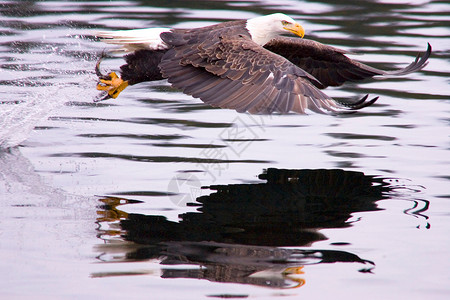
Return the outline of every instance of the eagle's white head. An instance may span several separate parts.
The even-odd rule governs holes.
[[[300,25],[290,17],[284,14],[280,13],[275,13],[269,15],[252,18],[247,20],[246,27],[249,32],[251,36],[253,41],[262,46],[264,45],[272,39],[284,33],[289,32],[293,33],[303,38],[304,34],[304,28]]]

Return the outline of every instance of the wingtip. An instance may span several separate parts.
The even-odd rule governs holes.
[[[422,55],[423,59],[427,60],[430,56],[432,52],[432,47],[430,43],[428,41],[427,43],[427,49],[423,55],[423,57]],[[420,57],[422,53],[420,53],[419,52],[418,57]]]
[[[366,94],[361,100],[356,103],[351,105],[350,109],[353,110],[359,110],[366,107],[370,106],[376,102],[379,98],[378,96],[371,99],[372,100],[366,101],[368,99],[369,95],[370,94]]]
[[[340,101],[337,103],[341,105],[347,110],[341,111],[345,113],[347,113],[350,111],[355,111],[370,106],[376,102],[379,98],[378,96],[373,98],[369,100],[366,100],[369,98],[369,94],[367,94],[364,96],[359,100],[355,102],[348,102]],[[340,110],[339,113],[341,113],[341,112]]]
[[[399,70],[393,71],[389,71],[385,72],[385,75],[393,75],[398,76],[405,75],[418,71],[422,70],[428,63],[428,60],[431,55],[432,51],[432,47],[430,43],[428,41],[427,43],[427,50],[424,52],[419,52],[416,57],[414,61],[404,68]]]
[[[359,108],[362,108],[370,106],[376,102],[379,98],[379,96],[377,96],[368,101],[364,103],[362,107]]]

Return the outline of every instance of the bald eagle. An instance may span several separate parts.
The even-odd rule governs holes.
[[[347,81],[354,81],[372,77],[376,75],[403,75],[420,70],[426,65],[431,52],[430,44],[425,53],[419,53],[414,62],[403,69],[394,71],[386,71],[374,68],[345,57],[346,51],[303,38],[305,29],[290,17],[280,13],[244,20],[237,20],[199,28],[185,29],[156,28],[100,32],[95,35],[105,42],[122,46],[120,50],[129,52],[125,57],[126,64],[121,67],[121,78],[114,71],[104,76],[100,70],[100,58],[95,69],[99,79],[97,89],[107,93],[103,99],[116,98],[127,86],[147,81],[166,79],[175,87],[192,96],[200,99],[211,106],[258,114],[283,113],[294,112],[303,114],[307,109],[319,113],[340,113],[359,109],[373,104],[378,97],[368,100],[368,94],[358,101],[337,101],[328,96],[320,90],[329,86],[338,86]],[[282,37],[283,33],[291,33],[300,37]]]

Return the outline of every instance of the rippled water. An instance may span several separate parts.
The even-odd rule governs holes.
[[[298,298],[445,299],[449,296],[449,153],[449,6],[446,1],[365,1],[0,1],[0,167],[0,279],[0,297],[10,298],[75,299],[105,298],[198,299],[207,297],[270,298],[289,296]],[[146,83],[127,88],[118,99],[96,103],[94,65],[105,46],[90,35],[94,30],[139,28],[157,26],[195,27],[238,18],[246,18],[278,11],[287,13],[304,25],[308,38],[365,54],[354,58],[385,69],[405,66],[429,43],[434,47],[430,63],[423,71],[400,78],[385,78],[326,89],[332,97],[351,97],[368,93],[381,97],[375,105],[350,116],[296,115],[255,116],[212,108],[169,87],[165,81]],[[119,56],[105,60],[104,69],[116,70],[123,61]]]

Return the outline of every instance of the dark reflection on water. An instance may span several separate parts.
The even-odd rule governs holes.
[[[91,298],[101,298],[107,295],[164,298],[200,298],[206,294],[219,297],[230,297],[220,291],[236,288],[240,290],[232,297],[268,297],[281,291],[253,288],[259,286],[288,288],[302,285],[307,280],[309,289],[299,289],[304,298],[359,298],[392,299],[401,291],[405,298],[435,298],[436,292],[448,293],[448,285],[441,273],[446,268],[448,220],[443,218],[448,210],[448,105],[449,94],[448,1],[438,0],[398,1],[376,0],[262,1],[20,1],[0,2],[0,143],[1,147],[20,146],[0,152],[1,268],[10,271],[0,282],[0,298],[32,298],[46,291],[55,293],[42,298],[63,299],[82,291]],[[277,116],[257,124],[247,115],[212,108],[173,89],[165,81],[132,87],[117,101],[95,103],[95,62],[105,46],[91,36],[93,31],[166,26],[187,27],[207,25],[237,18],[246,18],[278,11],[285,12],[304,25],[308,38],[366,55],[351,57],[378,68],[392,69],[404,66],[430,42],[433,48],[430,64],[422,71],[408,76],[348,84],[326,92],[337,98],[369,93],[381,98],[375,106],[350,116]],[[296,165],[312,168],[341,168],[365,173],[336,170],[270,170],[259,184],[221,185],[209,186],[211,195],[198,198],[192,207],[173,207],[183,193],[169,186],[173,179],[191,178],[193,173],[204,184],[253,182],[248,169],[259,170],[269,165],[280,168]],[[212,282],[165,281],[155,277],[113,278],[117,275],[146,274],[147,266],[159,270],[163,278],[202,278]],[[119,198],[104,198],[97,217],[99,241],[93,235],[95,200],[90,195],[114,195]],[[246,135],[244,139],[232,139],[227,133],[240,128],[255,129],[255,135]],[[124,60],[119,57],[109,59],[104,68],[117,70]],[[211,156],[211,147],[226,155],[220,159]],[[247,287],[217,284],[211,282],[247,283]],[[420,285],[415,285],[419,272],[425,276]],[[386,176],[412,179],[406,183]],[[89,275],[106,279],[84,281]],[[92,264],[95,256],[104,263]],[[426,188],[409,186],[416,183],[423,184]],[[179,221],[170,218],[181,212]],[[382,178],[364,174],[382,174]]]
[[[68,157],[66,156],[74,157],[97,158],[111,158],[143,162],[156,162],[160,163],[175,162],[190,162],[194,163],[217,164],[222,163],[226,164],[231,163],[268,163],[271,161],[259,160],[226,160],[218,159],[202,158],[192,157],[192,158],[180,156],[148,156],[130,155],[116,154],[97,152],[86,152],[84,153],[74,153],[54,154],[50,156],[55,157]],[[211,148],[209,145],[205,145],[205,148]]]
[[[120,229],[111,231],[99,229],[99,236],[106,240],[119,234],[124,240],[134,242],[135,246],[126,245],[123,249],[123,258],[109,260],[107,253],[113,248],[117,252],[117,243],[109,250],[107,245],[97,250],[105,252],[98,257],[107,261],[138,261],[161,258],[161,265],[177,265],[177,269],[162,267],[162,278],[186,278],[205,279],[218,282],[230,282],[284,288],[301,286],[305,282],[302,275],[304,265],[342,262],[367,264],[360,271],[369,273],[375,264],[352,253],[338,250],[302,249],[296,247],[311,246],[314,242],[327,239],[319,230],[326,228],[339,228],[352,226],[351,213],[378,210],[376,202],[394,196],[399,188],[393,180],[340,169],[295,170],[270,168],[258,177],[266,183],[250,184],[216,185],[206,187],[214,192],[207,196],[198,197],[191,205],[198,206],[197,211],[179,214],[180,222],[169,221],[164,215],[127,214],[117,207],[121,205],[135,203],[140,201],[111,197],[103,198],[98,220],[99,224],[119,222]],[[92,275],[98,277],[128,274],[103,273]],[[428,206],[420,211],[421,215]]]

